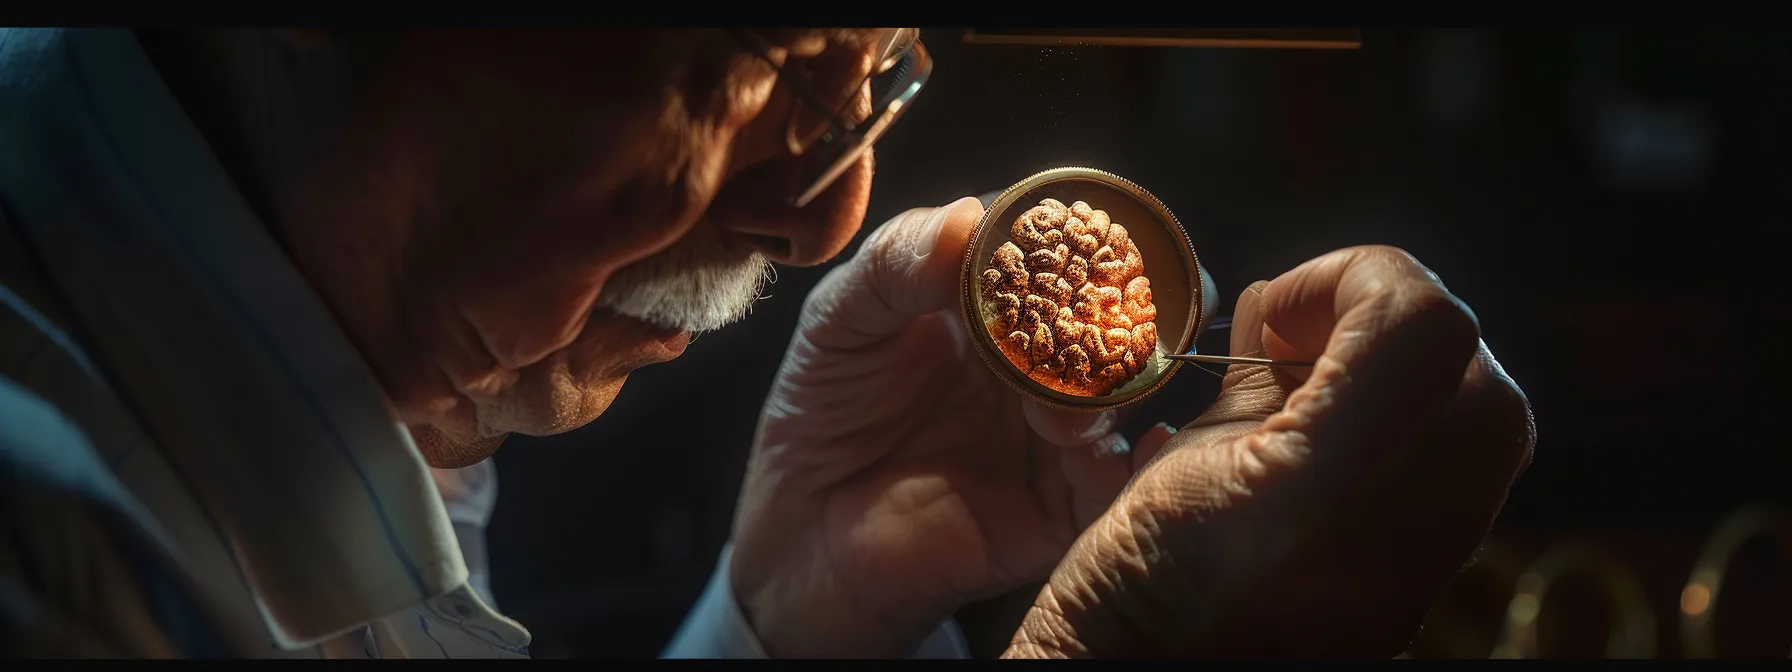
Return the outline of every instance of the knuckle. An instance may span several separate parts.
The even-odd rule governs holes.
[[[1394,270],[1396,275],[1407,278],[1419,283],[1433,286],[1438,290],[1447,294],[1447,290],[1437,275],[1413,254],[1400,247],[1378,244],[1351,248],[1351,252],[1360,258],[1374,261],[1387,268]]]
[[[918,221],[923,220],[933,212],[934,208],[922,207],[907,210],[888,220],[871,232],[860,248],[859,257],[875,257],[891,246],[900,232],[912,226]]]
[[[1434,338],[1443,339],[1468,347],[1478,341],[1480,336],[1478,317],[1468,305],[1445,288],[1435,275],[1412,254],[1399,247],[1378,244],[1353,247],[1340,251],[1351,264],[1365,273],[1365,278],[1373,288],[1369,295],[1388,302]]]
[[[1395,290],[1398,303],[1404,306],[1409,316],[1433,338],[1446,342],[1471,347],[1479,341],[1481,334],[1478,318],[1468,305],[1436,284],[1429,282],[1403,283]]]
[[[1383,244],[1373,244],[1347,248],[1340,252],[1355,260],[1370,262],[1381,267],[1394,270],[1397,275],[1408,275],[1424,271],[1425,267],[1414,255],[1402,248]]]
[[[926,220],[940,209],[936,207],[917,207],[906,210],[892,220],[883,228],[906,230]]]

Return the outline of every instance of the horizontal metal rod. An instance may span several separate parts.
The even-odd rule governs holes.
[[[1017,28],[975,27],[965,31],[965,42],[972,44],[991,44],[1053,46],[1081,45],[1086,46],[1217,48],[1320,49],[1356,49],[1362,45],[1360,31],[1353,29],[1211,29],[1189,28]]]

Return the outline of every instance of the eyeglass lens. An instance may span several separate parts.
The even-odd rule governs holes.
[[[797,66],[798,74],[807,77],[813,90],[822,98],[821,103],[831,110],[831,115],[823,112],[820,105],[798,105],[793,111],[790,127],[790,140],[793,151],[804,152],[818,142],[838,140],[829,134],[843,130],[857,130],[870,115],[877,105],[896,93],[905,72],[905,59],[918,39],[918,31],[911,29],[887,30],[875,50],[867,54],[812,59]],[[852,126],[836,130],[831,123],[835,118]]]

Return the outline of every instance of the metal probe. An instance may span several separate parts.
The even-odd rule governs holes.
[[[1189,353],[1187,354],[1168,354],[1162,356],[1167,359],[1195,362],[1226,364],[1239,364],[1260,365],[1276,367],[1312,367],[1315,363],[1265,359],[1261,358],[1222,356]]]
[[[1195,362],[1225,364],[1236,364],[1259,365],[1277,367],[1314,367],[1314,362],[1301,362],[1249,357],[1238,357],[1196,354],[1192,352],[1185,354],[1168,354],[1163,357],[1168,359]],[[1230,328],[1232,321],[1230,317],[1217,318],[1208,328],[1209,331]]]

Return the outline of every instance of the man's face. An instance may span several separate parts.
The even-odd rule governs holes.
[[[795,99],[768,65],[721,31],[469,31],[412,32],[389,45],[360,83],[366,92],[345,125],[342,147],[331,150],[288,218],[330,235],[288,235],[301,266],[314,278],[370,361],[434,467],[461,467],[484,459],[506,433],[552,434],[580,427],[602,414],[634,368],[678,357],[692,332],[718,328],[747,314],[770,262],[811,266],[833,257],[852,239],[865,212],[871,177],[869,154],[804,209],[787,205],[810,158],[791,156],[784,142]],[[838,73],[872,67],[871,31],[767,31],[775,62]]]

